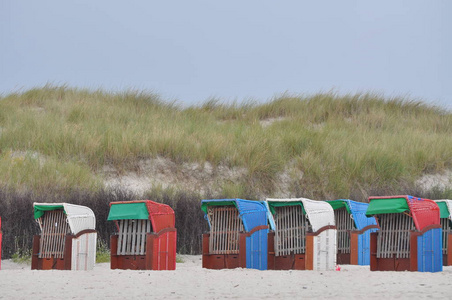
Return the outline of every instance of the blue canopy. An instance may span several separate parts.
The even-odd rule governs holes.
[[[367,217],[366,212],[369,204],[367,203],[359,202],[347,199],[340,199],[338,200],[326,201],[333,206],[333,208],[339,207],[337,204],[341,202],[345,205],[348,212],[351,213],[356,227],[359,231],[369,225],[377,225],[376,219],[373,217]]]
[[[268,210],[265,204],[260,201],[247,200],[241,199],[213,199],[209,200],[201,200],[201,208],[207,215],[207,206],[229,206],[234,205],[238,209],[241,220],[242,219],[244,227],[246,232],[250,231],[257,226],[264,225],[268,225],[268,220],[267,218]],[[210,227],[210,221],[209,224]]]

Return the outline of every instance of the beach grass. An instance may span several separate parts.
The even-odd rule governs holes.
[[[427,173],[440,173],[452,167],[452,113],[443,109],[420,102],[402,98],[387,98],[374,94],[339,95],[332,93],[303,96],[284,94],[262,103],[249,101],[228,103],[213,99],[200,104],[185,107],[175,102],[166,102],[155,94],[137,91],[115,93],[54,86],[47,86],[0,97],[0,183],[3,187],[45,191],[50,185],[63,190],[77,189],[98,190],[101,186],[101,178],[97,175],[104,165],[111,165],[120,171],[133,170],[140,160],[159,156],[167,158],[177,163],[190,162],[202,163],[209,162],[215,167],[221,164],[245,168],[248,174],[242,183],[225,183],[221,190],[228,195],[239,193],[272,195],[276,189],[278,175],[289,169],[299,171],[304,176],[292,176],[292,191],[318,198],[347,197],[360,191],[372,189],[396,190],[401,185],[411,186],[417,178]]]

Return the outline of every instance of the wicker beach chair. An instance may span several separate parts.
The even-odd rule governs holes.
[[[272,199],[268,198],[266,201],[270,209],[274,219],[275,227],[273,231],[269,233],[268,269],[281,270],[288,269],[307,270],[333,270],[336,265],[336,229],[333,210],[330,204],[323,201],[316,201],[304,198],[280,199]]]
[[[38,224],[41,231],[40,235],[35,235],[33,239],[33,243],[32,264],[30,268],[44,270],[50,269],[67,270],[90,270],[94,267],[96,256],[96,247],[97,233],[95,229],[95,217],[93,212],[90,208],[83,206],[64,203],[34,203],[34,217]]]
[[[203,235],[203,253],[202,262],[203,268],[214,269],[230,269],[239,267],[263,270],[267,270],[267,239],[268,231],[267,218],[268,210],[263,202],[239,199],[214,199],[212,200],[202,200],[201,204],[201,208],[204,212],[209,225],[209,232]]]
[[[441,227],[440,222],[440,213],[438,205],[432,200],[424,199],[406,195],[399,196],[375,197],[369,197],[369,206],[366,212],[366,216],[376,216],[381,230],[371,233],[371,252],[370,269],[373,271],[410,271],[433,272],[442,271]]]
[[[167,205],[147,200],[138,200],[136,201],[114,202],[110,203],[110,209],[108,220],[115,222],[117,231],[111,238],[111,269],[155,270],[175,270],[176,266],[176,252],[177,232],[175,226],[175,215],[173,209]]]

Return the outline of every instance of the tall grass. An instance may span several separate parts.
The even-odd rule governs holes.
[[[96,175],[103,166],[109,164],[123,171],[134,169],[141,159],[163,156],[177,163],[188,162],[210,162],[214,167],[221,164],[246,168],[247,174],[242,184],[225,183],[222,188],[225,192],[237,190],[250,194],[273,195],[277,189],[278,175],[292,167],[303,173],[303,178],[292,176],[291,194],[300,193],[318,198],[348,197],[352,194],[364,198],[370,188],[384,188],[396,192],[401,184],[413,186],[415,179],[425,173],[441,172],[452,167],[452,114],[439,108],[403,98],[385,98],[373,94],[337,95],[333,93],[304,96],[284,94],[263,104],[250,102],[226,104],[214,98],[201,105],[183,108],[174,103],[165,102],[156,95],[137,91],[111,93],[60,87],[47,86],[4,96],[0,100],[0,185],[19,189],[44,190],[49,186],[58,186],[61,190],[79,188],[95,191],[100,188],[101,179]],[[269,126],[263,125],[262,121],[274,121]]]

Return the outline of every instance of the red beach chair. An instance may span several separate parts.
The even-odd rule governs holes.
[[[111,236],[111,269],[155,270],[175,270],[176,266],[176,246],[177,232],[175,226],[175,215],[173,209],[167,205],[147,200],[138,200],[136,201],[114,202],[110,203],[109,221],[114,221],[117,229],[117,233]]]
[[[410,271],[433,272],[442,271],[442,264],[440,211],[438,206],[434,201],[406,195],[400,196],[376,197],[369,197],[369,206],[366,212],[367,216],[376,216],[380,226],[380,230],[371,234],[371,239],[370,250],[371,254],[370,261],[370,267],[371,271]]]

